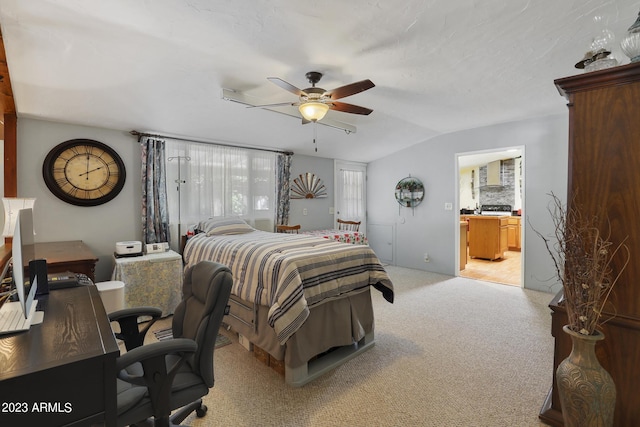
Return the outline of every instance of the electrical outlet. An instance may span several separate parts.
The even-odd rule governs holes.
[[[303,208],[303,211],[302,212],[304,216],[307,216],[308,214],[308,210],[307,208]]]
[[[426,263],[430,262],[429,254],[427,253],[425,253],[424,256],[424,262]]]

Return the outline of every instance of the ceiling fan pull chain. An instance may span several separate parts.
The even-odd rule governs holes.
[[[317,152],[317,145],[316,141],[317,137],[317,123],[315,120],[313,123],[313,133],[314,131],[313,141],[315,148],[315,152]]]

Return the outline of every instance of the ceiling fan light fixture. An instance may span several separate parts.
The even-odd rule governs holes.
[[[301,114],[306,120],[310,121],[315,122],[322,119],[330,108],[327,104],[321,102],[313,101],[304,103],[299,106],[299,110]]]

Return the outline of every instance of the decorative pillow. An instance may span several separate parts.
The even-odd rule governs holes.
[[[198,229],[204,231],[208,236],[217,235],[227,235],[248,233],[255,230],[243,220],[239,218],[220,217],[218,218],[214,218],[203,221],[198,225]]]

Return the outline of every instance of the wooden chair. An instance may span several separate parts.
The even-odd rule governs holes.
[[[361,221],[347,221],[339,219],[337,219],[338,227],[339,230],[352,231],[359,231],[359,226],[361,223]]]
[[[298,230],[302,227],[299,224],[297,225],[290,225],[292,226],[286,225],[276,225],[276,231],[279,233],[285,233],[298,234]]]

